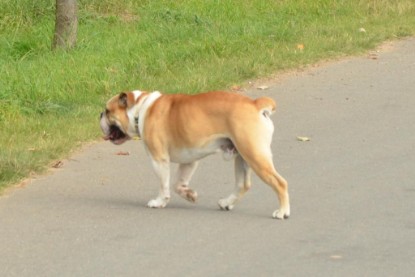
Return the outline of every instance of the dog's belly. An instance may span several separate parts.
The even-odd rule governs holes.
[[[207,143],[201,147],[192,147],[188,148],[172,149],[169,154],[170,154],[170,161],[177,163],[190,163],[201,159],[212,154],[218,153],[229,147],[233,147],[233,143],[229,139],[225,138],[217,138]]]

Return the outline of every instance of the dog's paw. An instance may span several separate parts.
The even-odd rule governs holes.
[[[147,205],[147,207],[152,208],[163,208],[167,205],[168,201],[168,199],[159,198],[155,198],[157,199],[150,200]]]
[[[274,210],[273,216],[272,214],[273,218],[280,219],[288,219],[290,215],[289,213],[290,212],[282,209],[280,209],[275,211]]]
[[[197,192],[193,191],[194,190],[189,189],[186,193],[184,197],[184,198],[190,202],[195,203],[197,199],[198,195]]]
[[[221,210],[225,210],[228,211],[233,209],[234,207],[233,203],[231,204],[228,198],[223,199],[219,200],[218,204]]]
[[[190,202],[195,203],[197,199],[198,195],[196,191],[194,191],[186,186],[179,186],[176,188],[176,192],[183,198],[189,201]]]

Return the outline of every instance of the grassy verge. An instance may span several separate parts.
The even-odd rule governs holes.
[[[359,53],[375,46],[384,40],[413,35],[415,31],[415,3],[411,0],[325,0],[307,1],[303,0],[201,1],[192,0],[170,1],[141,1],[79,0],[79,30],[77,47],[69,52],[51,52],[50,48],[54,23],[54,1],[4,0],[0,3],[0,189],[25,177],[34,172],[42,172],[53,160],[61,158],[83,142],[96,139],[100,134],[98,123],[98,113],[108,97],[119,91],[137,88],[175,92],[193,93],[212,89],[225,88],[251,78],[265,76],[274,72],[313,63],[322,59]],[[358,32],[362,27],[367,32]]]

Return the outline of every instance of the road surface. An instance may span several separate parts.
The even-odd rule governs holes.
[[[147,201],[156,195],[159,185],[140,141],[132,141],[117,147],[107,142],[93,144],[64,162],[64,167],[31,181],[23,187],[13,188],[0,198],[0,276],[281,276],[414,276],[415,270],[415,38],[399,41],[370,54],[334,62],[285,75],[282,79],[267,82],[268,90],[258,90],[254,87],[248,94],[254,97],[265,95],[278,100],[278,111],[274,114],[275,130],[273,144],[274,160],[280,173],[288,180],[291,199],[291,219],[283,221],[272,219],[271,215],[277,206],[276,195],[255,176],[252,188],[232,212],[218,210],[217,201],[233,190],[233,163],[222,160],[220,155],[210,157],[202,161],[191,185],[199,194],[198,204],[188,203],[173,193],[169,207],[160,210],[145,208]],[[308,142],[298,141],[298,136],[310,138]]]

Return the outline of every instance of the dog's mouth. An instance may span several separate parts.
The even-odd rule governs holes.
[[[106,140],[110,140],[112,143],[117,144],[121,144],[130,138],[116,125],[111,125],[109,130],[109,134],[103,137],[105,141]]]

